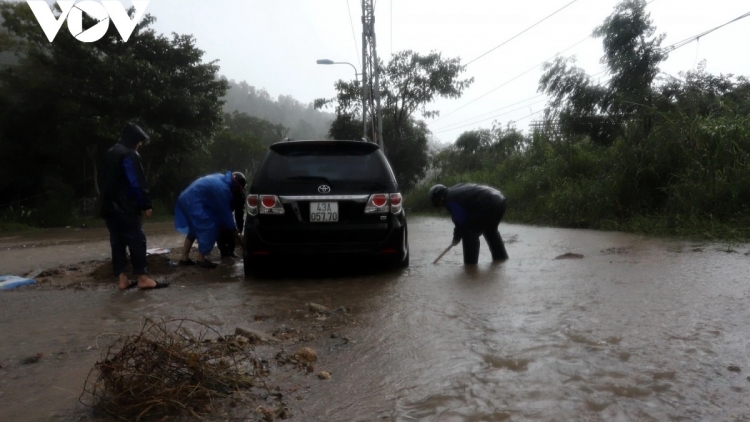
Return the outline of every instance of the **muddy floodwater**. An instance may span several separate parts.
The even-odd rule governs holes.
[[[329,371],[333,378],[323,381],[298,373],[305,394],[290,397],[291,421],[749,421],[750,412],[750,246],[663,240],[621,233],[532,227],[502,223],[500,227],[511,260],[493,265],[484,240],[477,268],[463,267],[460,247],[452,249],[438,264],[431,263],[451,240],[452,223],[444,218],[413,217],[409,221],[411,266],[404,270],[357,269],[350,275],[318,267],[312,278],[292,262],[272,279],[244,279],[240,261],[196,274],[202,282],[182,283],[177,277],[170,288],[145,292],[116,292],[113,286],[73,289],[20,288],[0,295],[0,421],[94,420],[77,401],[87,375],[111,334],[137,330],[142,317],[188,317],[231,333],[237,325],[253,323],[253,314],[271,315],[264,328],[295,322],[283,319],[313,301],[332,308],[345,307],[357,323],[342,328],[338,336],[317,340],[318,367]],[[109,256],[104,232],[91,230],[85,234],[67,233],[0,239],[0,273],[21,273],[41,264],[72,263]],[[149,235],[149,247],[177,247],[182,239],[169,230],[155,228]],[[37,364],[23,365],[20,361],[38,352],[45,355]]]

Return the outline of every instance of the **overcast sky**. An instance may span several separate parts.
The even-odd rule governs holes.
[[[267,90],[271,96],[290,95],[304,103],[336,95],[333,86],[336,79],[354,79],[354,70],[348,65],[317,66],[316,60],[322,58],[350,62],[361,69],[361,0],[151,0],[147,11],[157,18],[155,30],[165,33],[193,34],[208,60],[218,59],[222,75]],[[586,38],[611,13],[618,0],[577,0],[532,29],[469,65],[464,75],[476,80],[460,99],[436,101],[431,107],[441,111],[441,118],[427,120],[436,137],[445,142],[453,142],[462,131],[490,126],[495,118],[503,123],[517,119],[517,127],[524,130],[535,116],[525,117],[544,108],[544,97],[535,97],[542,67],[535,67],[558,53],[567,56],[576,55],[580,66],[592,75],[604,69],[599,62],[602,52],[600,39]],[[375,6],[378,55],[386,63],[392,52],[408,49],[423,53],[435,50],[447,57],[460,57],[465,64],[499,45],[572,1],[566,0],[376,0]],[[750,22],[749,16],[673,52],[661,70],[669,75],[692,69],[702,60],[706,60],[708,72],[750,76]],[[720,25],[750,11],[750,0],[656,0],[647,6],[658,32],[666,34],[664,47]]]

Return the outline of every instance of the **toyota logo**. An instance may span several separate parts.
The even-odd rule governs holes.
[[[326,185],[321,185],[318,187],[318,191],[323,194],[326,194],[330,192],[331,190],[330,186]]]

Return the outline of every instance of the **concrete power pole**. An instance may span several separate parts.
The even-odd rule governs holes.
[[[363,121],[365,137],[368,134],[367,125],[368,110],[370,115],[372,140],[380,146],[385,152],[382,134],[382,123],[380,101],[378,61],[376,47],[376,39],[374,27],[375,16],[374,15],[374,0],[362,0],[362,22],[363,26],[362,43],[363,53],[362,57],[363,61],[362,72],[363,94]]]

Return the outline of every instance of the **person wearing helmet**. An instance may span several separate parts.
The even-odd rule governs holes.
[[[461,183],[449,188],[439,184],[432,187],[429,191],[429,199],[435,207],[444,206],[448,209],[455,226],[453,236],[452,245],[456,246],[463,241],[463,247],[464,263],[468,265],[476,264],[478,260],[480,247],[479,235],[483,235],[490,249],[494,261],[503,261],[508,259],[508,255],[498,229],[499,224],[504,215],[506,207],[506,200],[500,191],[489,186],[467,183]]]
[[[227,172],[226,174],[214,174],[202,177],[196,180],[180,194],[175,209],[175,228],[186,236],[179,265],[196,265],[203,268],[214,268],[218,265],[210,261],[207,257],[213,249],[220,229],[229,229],[242,248],[242,241],[234,218],[232,206],[233,191],[241,190],[246,182],[243,174]],[[198,247],[197,261],[190,260],[189,254],[193,244],[197,239]]]
[[[118,142],[105,153],[105,164],[103,170],[104,180],[100,194],[100,214],[105,220],[110,236],[113,271],[118,280],[118,288],[123,291],[130,288],[149,289],[167,287],[169,282],[156,282],[148,276],[146,261],[147,242],[142,227],[142,217],[148,218],[152,217],[152,207],[138,149],[150,138],[139,126],[129,122],[123,129]],[[136,277],[137,281],[130,281],[126,273],[127,267],[127,253],[125,249],[129,250],[133,273]]]
[[[235,171],[231,176],[239,183],[232,186],[232,207],[234,214],[234,218],[237,228],[238,233],[242,233],[244,226],[244,206],[245,202],[244,189],[247,183],[244,174]],[[240,258],[234,253],[236,246],[236,237],[231,229],[227,228],[221,228],[217,240],[217,245],[222,258]]]

